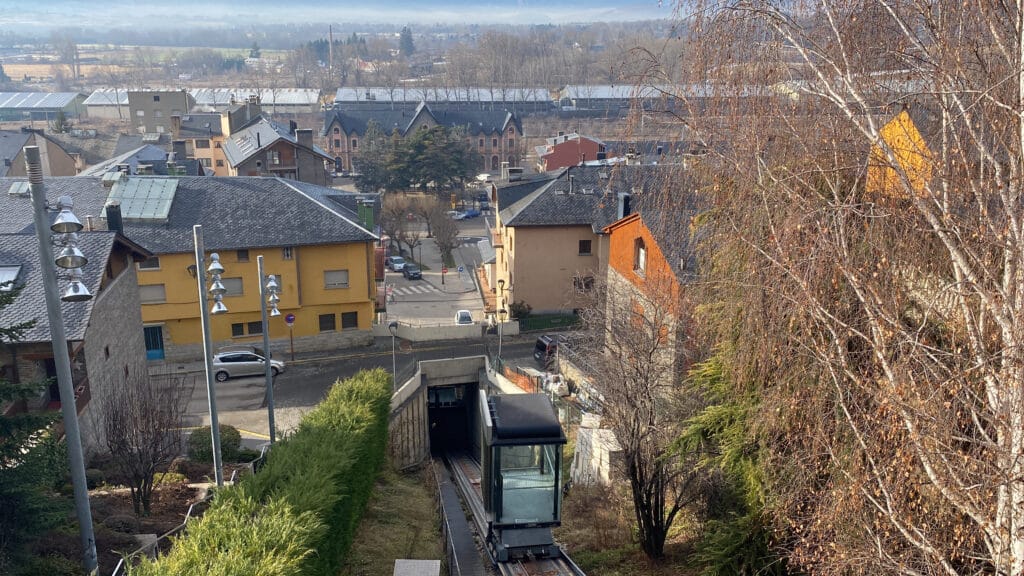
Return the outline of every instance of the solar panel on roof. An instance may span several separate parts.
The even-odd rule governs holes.
[[[30,194],[30,187],[28,181],[19,181],[12,183],[8,192],[11,196],[26,196]]]
[[[117,182],[112,190],[108,200],[116,200],[120,202],[122,216],[125,220],[166,221],[176,192],[178,180],[171,178],[131,178]]]

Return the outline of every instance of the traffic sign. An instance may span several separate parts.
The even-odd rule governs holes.
[[[464,272],[464,268],[463,266],[459,266],[458,268],[458,272],[460,273]]]
[[[447,267],[443,267],[441,271],[442,271],[442,274],[446,274],[448,271]]]
[[[286,324],[290,327],[294,324],[295,319],[295,315],[291,313],[290,313],[285,316],[285,320]]]

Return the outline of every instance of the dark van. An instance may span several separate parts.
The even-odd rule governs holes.
[[[558,335],[543,335],[538,337],[535,344],[534,357],[539,364],[546,369],[553,363],[557,350],[558,345],[561,339]]]

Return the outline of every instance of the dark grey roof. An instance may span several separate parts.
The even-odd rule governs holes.
[[[530,226],[591,226],[595,233],[601,233],[603,229],[617,219],[618,193],[639,193],[657,188],[675,167],[647,165],[637,166],[618,165],[614,166],[574,166],[558,171],[554,179],[546,182],[542,180],[535,184],[533,190],[501,210],[502,223],[507,226],[517,227]],[[522,194],[524,187],[517,187],[516,193]],[[499,203],[504,199],[499,189]]]
[[[193,251],[192,225],[203,224],[206,248],[219,250],[374,241],[375,236],[358,225],[352,218],[312,197],[308,192],[318,189],[321,194],[333,194],[335,190],[277,178],[247,177],[191,177],[131,176],[131,178],[177,180],[176,192],[165,223],[124,222],[125,236],[155,254],[183,253]],[[69,195],[74,199],[76,213],[84,222],[88,215],[99,217],[110,191],[98,177],[69,177],[46,179],[47,197],[53,199],[60,195]],[[19,233],[31,231],[32,211],[30,198],[9,195],[7,191],[17,179],[0,179],[0,233]]]
[[[522,180],[508,183],[496,187],[498,199],[498,206],[503,212],[505,208],[513,205],[557,177],[558,173],[542,173],[538,174],[524,175]]]
[[[149,141],[143,141],[143,135],[119,134],[112,156],[119,156],[136,149],[146,144],[169,148],[171,142],[168,134],[165,133],[157,135],[157,139],[155,142]]]
[[[550,399],[545,394],[510,394],[490,396],[489,400],[493,429],[492,445],[548,443],[565,443],[566,439]]]
[[[47,315],[37,239],[34,233],[21,234],[0,234],[0,265],[22,265],[15,285],[24,287],[12,304],[0,309],[0,325],[6,326],[34,320],[36,324],[25,333],[20,342],[47,342],[51,340]],[[113,232],[81,232],[79,236],[79,248],[89,259],[88,264],[82,268],[83,282],[95,297],[91,301],[61,304],[63,320],[68,340],[83,340],[95,299],[99,294],[102,277],[116,237]],[[65,289],[67,284],[58,272],[59,291]],[[31,203],[29,198],[18,199]]]
[[[180,136],[190,138],[201,138],[205,136],[220,136],[222,133],[221,114],[214,114],[199,113],[197,114],[188,114],[181,117]]]
[[[659,185],[649,186],[632,194],[631,201],[632,211],[638,213],[644,225],[655,239],[662,253],[678,278],[684,281],[692,279],[696,274],[697,259],[695,250],[697,229],[693,225],[693,218],[702,210],[706,209],[706,202],[701,190],[703,184],[680,167],[662,168],[658,171]]]
[[[326,112],[323,134],[327,134],[333,123],[337,122],[346,134],[364,135],[370,121],[376,122],[383,132],[389,134],[395,130],[404,136],[416,118],[421,114],[428,114],[437,124],[451,128],[464,128],[469,135],[501,133],[511,124],[515,126],[518,132],[522,133],[521,122],[517,116],[506,110],[463,109],[456,107],[429,105],[421,101],[415,108],[408,106],[397,106],[393,109],[337,108]]]
[[[31,135],[32,134],[19,131],[0,131],[0,177],[6,176],[10,169],[5,160],[13,161],[26,145]]]
[[[150,166],[154,175],[169,175],[168,160],[168,153],[165,149],[147,144],[90,167],[79,174],[81,176],[101,176],[106,173],[117,171],[120,165],[128,165],[131,174],[138,174],[138,166],[142,164]],[[176,163],[184,169],[184,175],[196,176],[203,175],[201,164],[197,159],[186,159]]]

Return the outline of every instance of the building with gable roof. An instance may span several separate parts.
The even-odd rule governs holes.
[[[502,163],[512,166],[519,166],[523,155],[522,126],[518,117],[507,110],[494,110],[471,108],[449,105],[431,104],[421,101],[414,108],[406,104],[389,107],[366,107],[336,108],[326,112],[323,133],[327,143],[327,153],[333,157],[337,170],[353,170],[352,161],[358,150],[359,142],[365,135],[369,124],[374,123],[386,134],[396,134],[403,139],[415,130],[428,129],[437,126],[464,130],[468,144],[480,156],[481,166],[493,171],[500,170]]]
[[[69,154],[60,144],[48,136],[41,130],[35,130],[24,128],[19,131],[0,131],[0,177],[14,176],[23,176],[27,175],[23,149],[27,146],[35,146],[39,148],[44,176],[72,176],[78,173],[78,156]]]
[[[374,243],[378,238],[360,224],[359,216],[328,197],[339,191],[277,178],[229,178],[138,176],[109,172],[102,176],[47,179],[50,194],[71,196],[82,221],[91,229],[115,228],[118,218],[110,216],[110,202],[119,202],[123,234],[155,255],[138,266],[139,298],[145,338],[145,354],[153,361],[197,360],[202,357],[202,335],[199,314],[192,226],[202,223],[207,252],[218,252],[225,270],[223,281],[228,290],[223,300],[230,312],[212,318],[211,333],[216,346],[255,342],[262,339],[255,256],[264,254],[266,273],[279,276],[282,316],[271,320],[270,335],[275,349],[287,350],[289,332],[293,333],[295,350],[325,350],[369,343],[377,291],[374,279]],[[31,218],[30,199],[0,193],[0,233],[20,231]],[[0,190],[24,185],[24,180],[0,179]],[[296,320],[290,332],[284,321],[286,314],[294,314]]]
[[[146,370],[144,341],[135,264],[152,255],[120,234],[104,232],[80,232],[78,246],[90,261],[82,270],[82,281],[94,297],[86,302],[61,302],[61,310],[72,366],[72,380],[77,410],[80,415],[83,443],[88,452],[102,445],[102,428],[96,425],[101,421],[102,399],[116,382],[137,370]],[[26,322],[35,322],[19,340],[0,347],[0,377],[15,384],[40,382],[57,377],[47,313],[37,238],[30,217],[19,226],[10,222],[0,237],[0,278],[20,290],[13,303],[0,310],[0,324],[10,326]],[[54,381],[39,397],[26,400],[0,402],[0,413],[9,415],[27,411],[56,410],[61,406],[57,385]],[[31,204],[26,184],[11,202]],[[58,194],[48,189],[47,198],[54,199]],[[48,215],[52,220],[56,215],[56,210],[51,208]]]
[[[313,143],[313,129],[298,129],[293,122],[288,126],[260,117],[242,129],[232,132],[224,142],[223,147],[229,176],[273,176],[325,186],[329,183],[326,165],[334,159]]]

